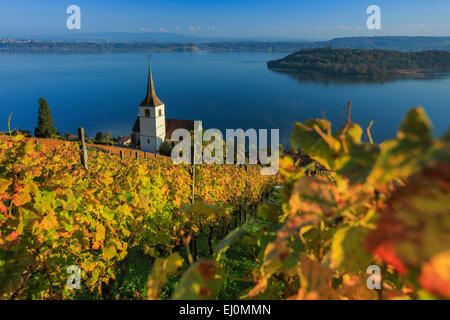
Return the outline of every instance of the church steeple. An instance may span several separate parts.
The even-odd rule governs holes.
[[[162,105],[163,103],[157,96],[155,92],[155,90],[152,76],[150,60],[150,55],[149,58],[149,63],[148,80],[146,97],[140,105],[140,106],[155,107]]]

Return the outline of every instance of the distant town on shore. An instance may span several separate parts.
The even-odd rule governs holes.
[[[182,52],[209,51],[217,51],[221,52],[236,51],[281,52],[293,52],[301,49],[330,47],[337,48],[395,50],[406,52],[413,51],[439,50],[450,51],[450,37],[409,37],[405,36],[371,37],[355,37],[337,38],[326,41],[266,41],[232,40],[205,41],[201,39],[197,39],[174,37],[150,37],[146,38],[134,37],[135,42],[125,41],[121,37],[115,36],[110,39],[106,36],[97,36],[93,35],[89,37],[82,37],[71,40],[64,38],[55,38],[56,40],[49,40],[48,38],[36,39],[4,38],[0,40],[0,52],[19,53],[81,53],[86,52],[91,53],[100,52],[137,52],[149,50]]]

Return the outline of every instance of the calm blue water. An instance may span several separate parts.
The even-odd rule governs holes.
[[[407,110],[417,105],[424,106],[434,124],[436,134],[441,134],[449,127],[450,111],[450,77],[434,80],[404,80],[380,84],[352,84],[313,82],[302,82],[288,75],[271,71],[266,68],[266,61],[286,56],[282,53],[153,53],[152,58],[152,69],[158,97],[166,104],[166,116],[173,118],[203,120],[204,128],[280,128],[281,142],[287,146],[294,121],[303,121],[311,117],[320,117],[324,114],[337,127],[340,123],[341,112],[348,100],[353,102],[352,119],[365,127],[374,119],[372,133],[377,142],[394,136],[398,125]],[[43,97],[49,102],[56,125],[62,135],[67,131],[76,134],[77,127],[84,126],[89,136],[94,136],[97,131],[109,131],[114,135],[129,135],[137,114],[139,104],[145,96],[148,65],[146,54],[41,55],[0,54],[0,130],[6,130],[8,117],[13,112],[12,127],[33,130],[37,121],[38,98]]]

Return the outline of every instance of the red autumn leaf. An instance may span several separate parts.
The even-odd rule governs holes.
[[[405,266],[402,262],[396,255],[395,250],[396,250],[394,244],[391,242],[384,242],[377,247],[372,249],[373,254],[382,258],[385,262],[394,266],[399,274],[406,274],[407,270]]]
[[[25,192],[20,192],[16,194],[15,194],[13,198],[13,204],[17,207],[23,206],[25,204],[31,201],[31,197],[30,197],[29,193]]]
[[[18,239],[19,233],[15,231],[11,232],[7,237],[7,240],[11,242],[12,242]]]
[[[4,204],[3,201],[0,201],[0,214],[3,214],[7,212],[7,208]]]
[[[41,227],[45,230],[49,230],[56,226],[58,223],[57,218],[54,214],[50,214],[46,216],[45,216],[41,222]]]
[[[421,276],[420,274],[419,280],[420,284],[428,291],[438,296],[443,298],[450,299],[450,251],[449,251],[435,255],[428,263],[423,266]]]
[[[394,192],[386,203],[386,209],[381,212],[377,227],[366,239],[366,245],[368,250],[384,259],[388,263],[394,265],[401,274],[407,273],[407,267],[418,267],[429,260],[436,254],[450,249],[450,235],[448,209],[448,204],[450,188],[450,166],[443,161],[431,168],[427,168],[409,178],[406,184]]]

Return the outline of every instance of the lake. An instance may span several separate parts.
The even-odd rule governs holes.
[[[280,58],[288,54],[280,53],[235,52],[230,53],[196,52],[192,53],[152,53],[152,69],[157,95],[165,104],[167,118],[202,120],[204,128],[244,128],[280,128],[280,143],[287,146],[294,122],[324,115],[333,122],[334,129],[340,125],[345,105],[349,101],[353,101],[352,120],[366,128],[373,119],[372,135],[377,142],[395,136],[397,127],[406,111],[414,106],[423,105],[435,126],[435,134],[439,135],[445,132],[449,126],[450,112],[450,76],[429,80],[401,80],[383,83],[348,83],[317,81],[309,81],[269,70],[266,61]],[[7,130],[8,117],[12,113],[12,127],[33,131],[37,121],[38,98],[43,97],[48,101],[56,126],[62,135],[67,132],[75,134],[78,127],[85,127],[87,135],[94,136],[97,131],[109,131],[115,136],[129,135],[138,111],[138,106],[145,96],[148,66],[148,57],[143,53],[96,54],[50,55],[26,54],[0,54],[0,130]]]

